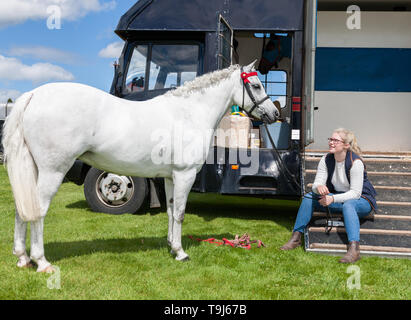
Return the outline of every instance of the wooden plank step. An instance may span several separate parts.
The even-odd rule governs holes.
[[[410,157],[411,159],[411,151],[399,151],[395,152],[379,151],[362,151],[363,156],[371,156],[375,155],[376,156],[395,157]],[[306,150],[305,148],[305,154],[309,155],[312,154],[324,154],[328,152],[328,150],[312,149],[307,148]]]
[[[382,206],[384,205],[389,206],[402,206],[407,207],[411,206],[411,202],[405,202],[389,201],[377,201],[377,205]]]
[[[376,198],[382,201],[391,201],[406,202],[411,199],[411,187],[389,186],[378,186],[374,185],[374,187],[377,193],[377,197]],[[306,184],[306,192],[311,191],[312,189],[313,183],[310,183]]]
[[[391,215],[387,215],[375,214],[373,217],[374,220],[392,220],[403,221],[407,221],[411,222],[411,216]],[[314,212],[312,217],[319,217],[323,218],[327,216],[328,215],[324,212]],[[331,218],[342,218],[342,214],[330,214]],[[363,218],[364,220],[368,220],[373,218],[370,216],[368,216]]]
[[[374,171],[367,171],[367,175],[372,176],[391,176],[400,177],[402,176],[411,177],[411,172],[399,172],[381,171],[378,172]]]
[[[411,172],[398,172],[382,171],[376,172],[378,171],[367,171],[367,175],[370,176],[390,176],[399,177],[404,176],[411,177]],[[308,174],[316,174],[317,170],[313,169],[307,169],[304,171]]]
[[[400,202],[398,201],[383,201],[377,200],[378,210],[378,215],[381,216],[411,216],[411,202],[407,201]],[[311,191],[311,189],[310,188],[307,192]]]
[[[411,164],[411,158],[408,157],[404,158],[377,158],[367,157],[363,157],[364,162],[367,163],[377,163],[375,162],[382,163],[398,163]],[[317,162],[321,159],[323,155],[319,155],[321,156],[307,156],[303,159],[307,162]]]
[[[411,237],[411,230],[396,230],[374,229],[365,229],[361,228],[360,230],[360,234],[384,235],[388,235],[403,236]],[[345,228],[341,227],[335,227],[329,232],[332,233],[344,233],[346,232]],[[324,227],[309,227],[309,232],[324,232]]]
[[[374,187],[378,193],[378,190],[382,190],[382,191],[386,190],[395,191],[411,191],[411,187],[405,186],[374,186]],[[307,187],[312,188],[313,184],[314,183],[309,183],[308,182]]]
[[[385,246],[411,248],[411,240],[410,231],[398,230],[383,230],[376,232],[369,229],[365,233],[363,228],[362,230],[360,240],[360,245]],[[309,228],[305,229],[305,235],[306,243],[313,243],[336,244],[346,245],[348,241],[347,235],[344,228],[338,228],[334,227],[330,233],[326,233],[324,227],[319,227],[315,229]]]
[[[369,229],[392,230],[411,230],[411,221],[407,220],[403,220],[389,219],[385,220],[377,219],[372,220],[370,219],[360,219],[360,229]],[[310,222],[310,226],[315,227],[325,228],[327,224],[327,219],[324,217],[316,217]],[[332,218],[332,221],[334,224],[342,227],[344,225],[344,221],[342,217],[337,218]]]
[[[401,201],[403,202],[395,201],[383,201],[377,200],[378,210],[378,214],[381,215],[394,215],[411,216],[411,202],[407,201]]]
[[[368,172],[374,171],[377,172],[381,171],[398,172],[411,172],[411,159],[407,158],[399,159],[391,159],[365,158],[364,161]],[[305,169],[312,170],[317,169],[318,163],[321,158],[319,157],[305,157]]]
[[[375,186],[373,187],[377,190],[375,191],[382,190],[387,190],[404,191],[411,191],[411,187],[403,186]]]
[[[407,253],[411,254],[411,248],[394,247],[390,246],[376,246],[364,245],[360,245],[360,251],[365,251],[384,252],[403,253]],[[347,246],[343,244],[333,244],[315,243],[311,243],[309,246],[310,249],[321,249],[340,250],[347,251]]]
[[[388,186],[411,187],[411,172],[376,172],[367,172],[369,181],[375,186]],[[305,183],[313,183],[316,175],[316,170],[310,169],[305,171]]]
[[[377,193],[376,199],[380,200],[381,201],[389,201],[408,202],[411,198],[411,187],[405,186],[386,186],[374,185],[374,187]]]

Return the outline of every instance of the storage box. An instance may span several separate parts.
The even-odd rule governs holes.
[[[250,140],[249,147],[252,148],[260,148],[261,144],[260,135],[260,129],[256,128],[257,129],[253,128],[250,133]]]

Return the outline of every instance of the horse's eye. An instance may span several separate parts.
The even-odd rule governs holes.
[[[261,86],[258,84],[253,84],[253,86],[252,84],[253,88],[257,89],[261,89]]]

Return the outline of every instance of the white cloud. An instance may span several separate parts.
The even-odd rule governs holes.
[[[17,81],[28,80],[37,83],[46,82],[51,80],[55,80],[70,81],[74,79],[74,75],[59,66],[48,63],[38,63],[31,65],[25,65],[19,60],[15,58],[5,57],[0,54],[0,80],[11,81]]]
[[[11,98],[13,102],[21,95],[21,92],[17,90],[11,89],[0,89],[0,104],[6,103],[7,102],[9,98]]]
[[[119,41],[110,44],[99,52],[99,56],[105,58],[114,58],[116,59],[120,57],[124,44],[124,42]]]
[[[64,20],[75,20],[83,17],[89,13],[113,9],[116,5],[116,1],[112,0],[31,0],[2,0],[0,3],[0,27],[22,23],[28,20],[48,19],[50,15],[50,10],[48,13],[48,8],[51,6],[58,6],[61,12],[61,18]]]
[[[75,55],[75,54],[57,49],[41,46],[27,46],[25,47],[14,47],[9,50],[8,53],[10,56],[19,57],[28,57],[33,58],[39,60],[62,63],[67,64],[75,64],[80,58]]]

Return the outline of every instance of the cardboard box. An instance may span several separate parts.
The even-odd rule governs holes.
[[[243,117],[241,116],[228,114],[223,117],[219,125],[216,130],[215,135],[215,145],[220,147],[231,148],[249,148],[250,135],[251,121],[248,117]]]
[[[260,148],[261,144],[260,135],[260,131],[257,127],[257,129],[253,128],[250,133],[250,143],[249,147],[252,148]]]

